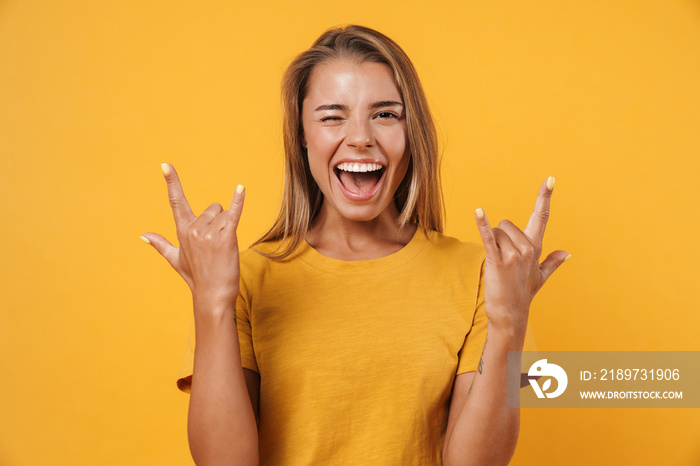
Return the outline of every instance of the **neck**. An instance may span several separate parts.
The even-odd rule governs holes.
[[[395,253],[406,245],[412,239],[417,225],[409,224],[401,228],[398,221],[399,215],[398,209],[393,203],[377,217],[368,221],[355,221],[342,217],[337,211],[328,208],[325,203],[312,222],[306,235],[306,240],[312,247],[325,256],[345,260],[367,260],[386,256]]]

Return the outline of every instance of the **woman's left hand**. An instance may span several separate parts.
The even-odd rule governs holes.
[[[524,334],[526,328],[530,303],[545,282],[560,265],[571,256],[567,252],[560,250],[551,252],[541,264],[539,260],[542,252],[542,242],[547,221],[549,217],[550,201],[555,179],[551,177],[542,183],[533,212],[524,231],[522,231],[508,220],[501,221],[496,229],[491,227],[482,209],[477,209],[475,213],[476,220],[486,253],[484,278],[485,282],[485,300],[486,312],[490,327],[497,328]]]

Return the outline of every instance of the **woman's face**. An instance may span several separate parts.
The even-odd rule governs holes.
[[[324,209],[333,209],[346,219],[356,221],[368,221],[376,218],[390,207],[389,213],[397,216],[398,212],[393,203],[394,194],[407,171],[409,160],[407,145],[407,130],[403,102],[391,71],[387,65],[374,62],[357,63],[350,60],[340,60],[315,66],[311,75],[302,109],[302,122],[311,173],[324,196]]]

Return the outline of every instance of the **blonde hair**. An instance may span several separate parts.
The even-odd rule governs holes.
[[[285,185],[281,208],[273,225],[252,247],[266,242],[281,241],[279,247],[271,253],[261,253],[273,259],[285,259],[303,242],[310,223],[319,211],[324,197],[311,174],[303,142],[303,128],[301,120],[302,107],[311,74],[316,65],[340,59],[351,59],[360,62],[370,61],[386,64],[392,71],[405,108],[410,159],[407,173],[397,189],[394,200],[400,213],[399,222],[401,228],[410,222],[418,224],[426,233],[430,230],[442,232],[444,215],[436,131],[423,89],[416,71],[407,55],[393,40],[374,30],[354,24],[330,29],[321,35],[310,48],[295,58],[287,69],[282,82],[283,134],[285,157]]]

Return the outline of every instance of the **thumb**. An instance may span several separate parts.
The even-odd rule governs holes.
[[[179,271],[179,249],[174,247],[167,239],[160,235],[155,233],[146,233],[141,236],[142,241],[154,247],[154,249],[162,255],[175,270]]]
[[[562,250],[558,250],[549,254],[546,258],[540,265],[540,269],[544,275],[544,279],[547,280],[559,266],[569,259],[572,255]]]

